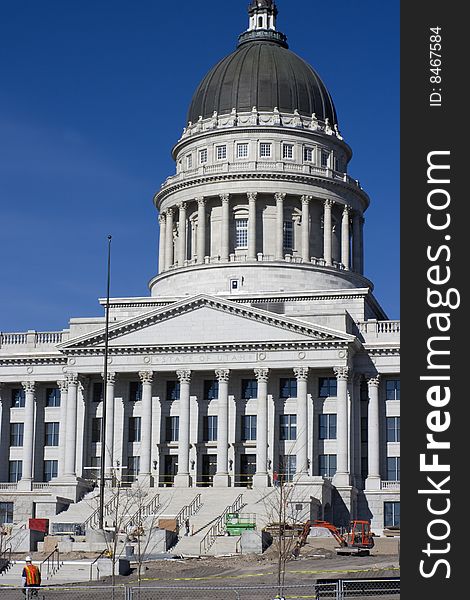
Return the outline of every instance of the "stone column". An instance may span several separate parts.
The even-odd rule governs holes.
[[[190,487],[191,481],[189,467],[190,435],[190,392],[191,370],[178,370],[176,373],[180,383],[180,404],[179,427],[178,469],[178,473],[175,477],[174,483],[175,487]]]
[[[349,447],[348,426],[348,381],[349,367],[335,367],[334,369],[337,379],[337,471],[333,479],[333,484],[337,486],[350,486],[350,478],[348,466],[348,451]]]
[[[187,233],[186,204],[183,202],[178,205],[179,211],[178,243],[178,266],[183,267],[187,257]]]
[[[256,260],[256,203],[257,193],[247,193],[249,204],[248,233],[248,260]]]
[[[327,266],[332,266],[332,208],[335,202],[331,200],[326,200],[324,203],[324,259]]]
[[[197,198],[198,209],[197,232],[197,248],[196,253],[197,257],[197,261],[200,265],[204,263],[205,253],[206,225],[205,218],[206,220],[205,205],[205,199],[206,198],[202,197]]]
[[[353,270],[356,272],[361,273],[361,231],[362,227],[361,222],[363,219],[361,213],[355,212],[353,216],[353,237],[352,241],[353,257]]]
[[[358,488],[362,488],[362,478],[361,474],[362,466],[361,453],[362,455],[361,440],[361,387],[362,375],[356,373],[353,378],[353,403],[352,427],[353,435],[353,467],[351,468],[354,478],[354,485]]]
[[[363,229],[365,221],[366,220],[362,217],[361,216],[360,223],[359,232],[360,232],[359,236],[360,252],[360,274],[364,274],[364,242]]]
[[[367,378],[369,396],[368,413],[368,476],[366,480],[366,490],[375,490],[380,489],[381,485],[380,468],[380,448],[379,425],[379,394],[380,376],[377,374]]]
[[[106,389],[106,399],[105,448],[103,448],[103,443],[101,444],[103,457],[103,451],[104,449],[105,471],[105,478],[113,478],[114,445],[115,413],[115,402],[114,391],[116,374],[108,372],[107,374]]]
[[[297,379],[297,466],[297,475],[309,476],[308,459],[308,443],[309,439],[308,416],[308,405],[307,384],[309,369],[305,367],[294,368],[294,373]]]
[[[229,442],[228,438],[229,424],[228,386],[229,382],[230,371],[226,369],[215,370],[215,374],[218,381],[218,407],[217,430],[217,472],[214,477],[213,482],[214,487],[229,487],[228,457],[228,452]]]
[[[151,464],[152,442],[152,422],[153,418],[152,409],[152,393],[153,371],[140,371],[139,375],[142,385],[142,405],[141,428],[141,445],[139,483],[145,486],[150,486],[151,482],[152,462]]]
[[[173,230],[174,226],[173,221],[173,208],[166,209],[166,233],[165,237],[166,241],[165,260],[165,270],[167,270],[173,266],[174,260],[174,249]]]
[[[343,210],[342,219],[342,238],[341,247],[341,261],[344,266],[346,270],[349,270],[350,256],[350,212],[351,208],[346,205]]]
[[[276,223],[276,234],[275,238],[276,244],[275,246],[276,250],[275,256],[276,260],[284,260],[284,200],[287,194],[283,193],[275,193],[276,205],[277,212]]]
[[[6,388],[4,384],[0,382],[0,456],[8,456],[10,445],[10,403],[6,397]],[[0,481],[8,481],[8,466],[7,461],[4,460],[0,462]]]
[[[65,379],[57,381],[60,392],[60,417],[59,444],[60,448],[59,455],[59,463],[58,467],[59,477],[63,477],[65,470],[65,461],[67,441],[66,425],[67,423],[66,416],[66,412],[68,404],[68,381]]]
[[[35,390],[36,383],[33,381],[22,382],[22,386],[25,392],[25,409],[23,445],[22,479],[18,483],[18,490],[28,491],[32,490],[32,485],[34,473],[34,445],[35,423]]]
[[[255,376],[258,382],[257,401],[257,434],[256,457],[256,472],[253,478],[253,487],[267,487],[269,483],[267,464],[268,424],[267,386],[269,374],[269,369],[264,368],[254,369]]]
[[[159,224],[159,261],[158,268],[160,274],[165,270],[165,261],[166,239],[166,215],[163,213],[158,216]]]
[[[310,223],[309,214],[310,202],[313,196],[307,196],[303,195],[301,199],[302,209],[302,222],[301,231],[302,238],[301,251],[302,257],[304,262],[310,262]]]
[[[224,194],[220,196],[222,209],[221,230],[221,239],[220,254],[222,261],[229,261],[229,235],[230,213],[229,206],[230,194]]]
[[[76,480],[76,452],[77,430],[77,408],[78,378],[78,374],[68,374],[67,379],[68,387],[66,413],[66,422],[67,442],[65,452],[65,465],[63,478]]]

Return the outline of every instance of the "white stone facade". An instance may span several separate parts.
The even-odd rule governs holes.
[[[255,106],[252,112],[223,115],[189,124],[173,151],[178,173],[166,180],[153,200],[159,212],[160,235],[159,272],[150,283],[150,297],[111,299],[110,310],[105,463],[107,470],[118,467],[130,483],[136,479],[148,486],[272,486],[274,472],[300,484],[334,487],[332,501],[322,505],[323,516],[341,524],[353,517],[371,518],[373,529],[380,532],[399,509],[399,322],[387,320],[364,273],[363,223],[370,198],[346,171],[352,152],[332,124],[296,113],[258,112]],[[40,511],[41,503],[58,511],[70,501],[76,502],[90,485],[100,454],[105,319],[72,319],[67,330],[49,333],[0,333],[0,446],[4,459],[0,465],[0,504],[13,504],[13,518],[17,522]],[[260,22],[251,15],[250,28],[256,30]],[[275,30],[274,17],[268,27]]]

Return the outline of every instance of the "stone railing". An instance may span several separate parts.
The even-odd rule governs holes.
[[[357,325],[359,332],[363,337],[366,343],[378,340],[388,340],[390,341],[399,340],[400,336],[400,320],[380,321],[372,319],[365,321],[358,321]]]
[[[390,481],[382,480],[381,483],[381,489],[384,490],[399,490],[400,488],[400,481]]]
[[[17,489],[17,483],[0,483],[0,491],[16,491]]]
[[[174,175],[167,178],[161,187],[162,190],[171,185],[190,179],[217,174],[233,174],[250,171],[255,172],[261,171],[278,172],[290,172],[301,173],[309,175],[315,175],[344,182],[360,188],[360,182],[352,178],[346,173],[333,171],[329,168],[306,164],[278,161],[274,160],[270,161],[265,160],[263,161],[239,161],[232,163],[227,162],[219,164],[209,165],[201,165],[200,167],[182,171]]]
[[[43,332],[39,332],[31,330],[26,332],[10,332],[0,333],[0,349],[14,350],[18,346],[29,348],[48,347],[52,347],[68,339],[68,331]]]

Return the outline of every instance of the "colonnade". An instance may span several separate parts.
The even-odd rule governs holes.
[[[332,483],[338,486],[349,486],[352,482],[351,473],[360,473],[360,453],[355,443],[350,440],[360,432],[360,417],[358,413],[360,375],[352,373],[348,367],[335,367],[334,371],[337,381],[336,413],[337,417],[337,435],[336,444],[337,470]],[[59,461],[59,479],[69,481],[77,478],[77,435],[83,435],[77,422],[77,404],[80,381],[78,374],[70,374],[57,382],[61,392],[61,410]],[[258,384],[256,403],[257,427],[256,452],[256,472],[253,478],[253,486],[269,486],[268,436],[270,428],[268,402],[268,382],[273,371],[268,368],[258,368],[253,371]],[[309,441],[313,436],[313,426],[308,417],[311,397],[308,393],[307,382],[311,371],[308,367],[303,366],[292,369],[297,382],[296,412],[297,420],[297,434],[295,446],[298,477],[311,475],[309,455]],[[229,486],[229,384],[233,371],[223,368],[215,370],[214,374],[218,383],[217,416],[217,470],[213,482],[214,486]],[[175,479],[175,486],[188,487],[191,483],[190,461],[191,385],[193,371],[184,369],[175,371],[180,387],[179,413],[178,470]],[[369,396],[368,411],[368,478],[365,485],[373,490],[381,487],[380,461],[379,392],[380,378],[376,374],[367,378]],[[139,478],[144,481],[150,481],[154,459],[152,441],[153,402],[152,387],[155,375],[154,371],[140,371],[139,375],[142,385],[142,423]],[[32,380],[21,383],[25,393],[22,479],[20,483],[27,486],[33,481],[34,472],[35,406],[36,383]],[[109,471],[116,461],[113,451],[115,391],[116,373],[108,373],[107,385],[105,467]],[[5,393],[6,387],[0,385],[3,412],[9,407]],[[1,416],[2,428],[9,427],[8,420]],[[6,431],[1,431],[3,440]]]
[[[185,266],[188,256],[188,226],[196,226],[195,264],[204,264],[207,255],[206,234],[207,201],[215,198],[198,197],[193,201],[197,206],[197,218],[189,222],[188,215],[190,202],[182,202],[161,212],[159,219],[160,232],[159,251],[159,273],[175,268]],[[347,271],[350,267],[357,273],[363,274],[363,229],[364,219],[361,212],[355,211],[348,205],[343,205],[341,221],[341,263]],[[310,203],[315,200],[313,196],[304,195],[298,198],[301,215],[301,240],[298,250],[303,262],[310,263]],[[335,201],[329,199],[321,201],[323,205],[323,258],[327,267],[333,266],[333,218],[332,213]],[[228,261],[230,253],[230,194],[223,194],[217,197],[221,208],[220,253],[220,261]],[[246,252],[247,260],[253,261],[257,260],[256,244],[257,218],[257,192],[246,193],[248,213],[248,242]],[[284,213],[285,193],[274,193],[276,206],[275,241],[275,260],[280,261],[285,259],[284,238]],[[176,221],[178,225],[177,236],[175,232]]]

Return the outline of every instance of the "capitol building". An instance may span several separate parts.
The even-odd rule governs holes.
[[[52,517],[85,496],[99,475],[100,457],[104,456],[106,474],[118,472],[120,481],[152,490],[174,488],[198,492],[218,488],[239,492],[271,489],[276,479],[298,485],[319,507],[315,516],[341,525],[353,518],[370,519],[375,533],[400,523],[400,428],[399,321],[390,321],[373,293],[373,285],[364,272],[364,238],[365,215],[371,200],[356,178],[347,171],[353,152],[342,135],[333,99],[315,70],[289,49],[287,38],[277,27],[278,10],[273,0],[257,0],[250,3],[248,29],[239,36],[237,48],[210,70],[194,92],[182,134],[173,149],[176,171],[165,180],[153,198],[159,227],[158,272],[149,283],[149,296],[109,299],[109,334],[106,338],[105,316],[72,319],[61,332],[0,332],[0,519],[16,525],[34,516]],[[101,445],[104,390],[106,398],[105,448]],[[106,339],[109,347],[105,381],[103,365]],[[101,299],[101,313],[105,313],[106,299]]]

